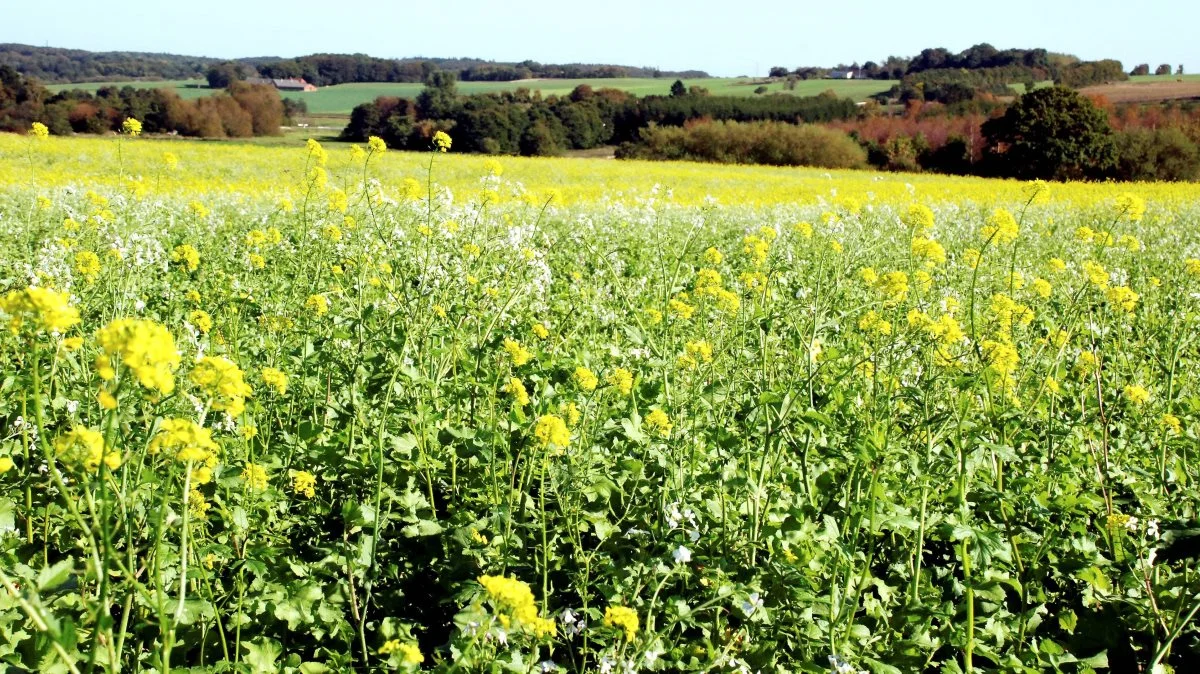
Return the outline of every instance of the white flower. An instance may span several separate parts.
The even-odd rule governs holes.
[[[1158,539],[1160,535],[1159,527],[1159,523],[1157,519],[1152,519],[1147,522],[1146,535],[1154,539]]]
[[[616,663],[612,658],[606,655],[601,658],[599,662],[599,670],[600,674],[611,674]]]
[[[746,601],[742,601],[741,608],[747,617],[751,616],[756,611],[764,605],[764,603],[759,593],[755,592],[750,594]]]
[[[541,671],[545,674],[546,673],[552,672],[558,669],[558,666],[551,660],[546,660],[541,662],[539,666]]]
[[[691,551],[681,545],[674,551],[673,555],[674,561],[678,564],[685,564],[691,561],[692,557]]]

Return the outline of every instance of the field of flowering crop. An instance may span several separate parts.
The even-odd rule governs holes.
[[[376,140],[364,147],[294,150],[144,139],[130,134],[92,140],[0,135],[0,670],[50,672],[744,672],[1185,672],[1200,659],[1200,571],[1196,568],[1200,465],[1200,192],[1194,185],[1066,185],[687,164],[459,157],[444,133],[427,154],[389,152]]]

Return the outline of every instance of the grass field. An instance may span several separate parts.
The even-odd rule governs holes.
[[[706,87],[715,95],[739,95],[752,96],[755,89],[762,84],[772,93],[788,93],[801,96],[815,95],[827,90],[833,90],[840,96],[863,100],[871,95],[889,89],[895,82],[866,80],[812,80],[798,82],[794,90],[788,91],[782,83],[739,78],[712,78],[684,81],[689,86],[696,85]],[[667,94],[674,79],[614,78],[610,79],[533,80],[517,82],[459,82],[459,93],[468,94],[507,91],[522,87],[540,91],[545,95],[565,95],[582,83],[596,88],[609,87],[625,90],[637,95]],[[339,85],[322,88],[316,92],[283,94],[287,97],[305,101],[310,112],[315,114],[330,113],[347,114],[357,105],[383,95],[415,98],[424,86],[418,83],[364,83]],[[75,85],[53,85],[49,87],[52,91],[75,88],[91,90],[107,85],[121,86],[128,84],[142,88],[168,87],[186,99],[211,94],[210,90],[201,87],[202,81],[165,81],[160,82],[110,83],[91,83]]]
[[[303,148],[121,137],[63,138],[0,134],[0,517],[0,667],[19,671],[572,673],[814,673],[1187,671],[1200,657],[1198,567],[1181,545],[1200,519],[1200,230],[1200,196],[1193,185],[1050,184],[929,176],[689,164],[477,157],[436,152]]]

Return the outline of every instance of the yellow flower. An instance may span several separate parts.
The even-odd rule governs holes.
[[[523,407],[529,404],[530,400],[528,393],[520,379],[515,377],[510,377],[502,390],[508,393],[513,397],[515,404],[519,407]]]
[[[49,135],[49,130],[47,126],[40,122],[33,122],[30,127],[30,131],[33,136],[38,139],[46,139]]]
[[[207,312],[197,309],[189,313],[188,321],[202,333],[207,333],[211,330],[213,322],[211,317]]]
[[[603,619],[605,626],[617,628],[624,631],[625,639],[630,641],[635,638],[639,630],[639,617],[637,613],[634,609],[622,606],[607,606],[605,612],[604,619]]]
[[[132,117],[127,117],[122,124],[122,131],[132,137],[135,137],[141,134],[142,130],[142,125],[140,121]]]
[[[878,282],[879,277],[874,268],[870,267],[860,269],[859,275],[866,284],[872,286]]]
[[[497,177],[503,174],[504,170],[503,165],[495,159],[488,158],[483,163],[484,170],[492,176],[496,176]]]
[[[690,320],[695,311],[695,306],[690,305],[680,299],[672,298],[668,303],[668,309],[671,314],[683,320]]]
[[[920,260],[924,260],[927,266],[932,267],[945,263],[946,257],[945,248],[935,240],[917,237],[912,240],[911,247],[911,251],[914,257]]]
[[[15,464],[12,459],[8,456],[0,456],[0,475],[1,475],[13,469]]]
[[[703,256],[704,261],[708,264],[716,266],[716,265],[720,265],[723,260],[723,256],[721,252],[714,247],[710,247],[704,251]]]
[[[576,368],[573,376],[580,389],[586,392],[591,392],[598,386],[598,378],[591,370],[582,366]]]
[[[900,271],[894,271],[884,274],[880,279],[877,287],[886,297],[885,303],[892,305],[899,303],[905,298],[909,289],[907,273]]]
[[[532,591],[528,584],[515,578],[485,575],[478,578],[478,582],[486,591],[489,598],[498,610],[504,614],[500,618],[512,618],[521,627],[540,637],[553,634],[555,627],[553,620],[539,617],[537,608]]]
[[[1123,394],[1128,401],[1135,406],[1139,406],[1143,405],[1150,400],[1151,395],[1145,388],[1139,385],[1126,385],[1123,390]]]
[[[241,478],[248,488],[255,490],[262,490],[266,489],[268,481],[267,473],[263,467],[254,463],[247,463],[244,468],[241,474]]]
[[[1049,298],[1052,292],[1052,285],[1045,279],[1038,278],[1033,281],[1032,287],[1035,293],[1043,298]]]
[[[634,378],[632,372],[623,368],[617,368],[606,377],[605,382],[617,389],[623,395],[628,395],[631,393]]]
[[[185,299],[190,302],[194,304],[199,304],[201,301],[201,296],[197,291],[193,290],[188,290],[185,295]]]
[[[1178,435],[1182,433],[1181,421],[1177,416],[1167,413],[1162,416],[1161,423],[1164,428],[1168,431]]]
[[[211,436],[211,430],[204,428],[189,420],[172,418],[163,420],[159,431],[152,439],[147,449],[148,454],[155,455],[164,450],[174,452],[174,458],[181,462],[191,462],[204,465],[211,468],[216,465],[220,449]]]
[[[62,340],[61,345],[65,351],[72,352],[77,350],[83,346],[83,337],[73,337]]]
[[[685,344],[685,354],[696,359],[700,362],[707,363],[711,362],[713,354],[712,347],[707,341],[690,341]]]
[[[935,218],[933,213],[927,206],[920,204],[913,204],[901,218],[902,223],[912,230],[915,237],[925,236],[933,227],[935,223]]]
[[[541,323],[535,323],[531,329],[535,336],[540,339],[547,339],[549,336],[549,332],[547,328]]]
[[[306,471],[294,471],[292,477],[292,489],[295,494],[304,496],[306,498],[313,498],[315,494],[316,477],[313,474]]]
[[[1116,198],[1114,204],[1114,208],[1117,212],[1117,218],[1125,217],[1130,221],[1135,223],[1141,221],[1144,216],[1146,207],[1143,199],[1131,193],[1123,193]]]
[[[1100,264],[1094,261],[1088,260],[1083,263],[1083,267],[1085,274],[1090,282],[1099,289],[1104,289],[1108,287],[1109,281],[1109,275],[1105,268]]]
[[[1061,387],[1055,378],[1051,376],[1047,376],[1044,381],[1045,388],[1049,393],[1050,395],[1055,396],[1061,393]]]
[[[103,353],[96,362],[97,372],[102,379],[112,379],[115,375],[111,360],[119,356],[122,363],[134,373],[143,387],[168,395],[174,391],[174,373],[180,363],[180,357],[170,332],[163,326],[153,321],[127,318],[113,321],[96,333],[97,341]]]
[[[164,152],[162,155],[163,165],[169,170],[174,170],[178,164],[178,158],[173,152]]]
[[[66,433],[57,437],[54,443],[56,455],[67,464],[78,465],[91,472],[97,471],[102,463],[111,470],[116,470],[121,464],[120,454],[107,449],[101,432],[85,427],[76,426]]]
[[[101,389],[98,394],[97,398],[98,402],[102,409],[107,410],[117,409],[118,404],[116,398],[108,391]]]
[[[890,335],[892,331],[892,327],[891,323],[881,317],[873,309],[861,317],[858,323],[859,329],[865,332],[874,332],[885,336]]]
[[[1015,240],[1019,236],[1018,224],[1012,214],[1006,210],[1002,208],[995,210],[981,230],[981,235],[985,242],[993,241],[998,244],[1004,244]]]
[[[991,370],[1002,376],[1010,375],[1015,371],[1020,359],[1016,350],[1011,344],[993,340],[985,340],[982,345],[983,355]]]
[[[348,210],[348,197],[345,192],[339,189],[335,189],[330,192],[328,199],[328,204],[329,210],[344,213]],[[340,241],[340,229],[337,237]]]
[[[1128,287],[1122,286],[1116,286],[1109,288],[1106,292],[1106,297],[1113,307],[1125,313],[1131,313],[1135,310],[1139,295]]]
[[[760,266],[767,260],[769,249],[769,242],[755,235],[749,235],[743,238],[743,252],[749,257],[755,266]]]
[[[1185,273],[1190,276],[1195,277],[1200,277],[1200,259],[1190,258],[1185,261]]]
[[[287,390],[288,382],[288,378],[285,373],[275,368],[267,367],[262,369],[261,376],[263,383],[269,387],[274,389],[278,395],[285,395]]]
[[[666,438],[670,436],[673,425],[666,413],[655,407],[646,417],[644,421],[645,425],[652,431],[656,433],[661,437]]]
[[[1134,236],[1127,234],[1122,234],[1117,241],[1117,245],[1124,247],[1130,252],[1138,252],[1141,248],[1141,242]]]
[[[980,250],[972,248],[967,248],[963,254],[963,259],[967,266],[972,269],[978,268],[982,258],[982,254]]]
[[[438,130],[433,136],[433,144],[437,151],[443,152],[447,152],[450,148],[452,144],[452,139],[446,132]]]
[[[194,272],[198,267],[200,260],[198,250],[189,244],[182,244],[174,249],[171,254],[171,260],[181,264],[186,268],[188,272]]]
[[[261,269],[265,268],[266,260],[262,255],[255,253],[251,253],[248,258],[252,268],[257,269]]]
[[[69,294],[38,287],[30,287],[23,290],[13,290],[0,298],[0,311],[9,316],[9,327],[12,333],[17,334],[27,322],[31,324],[35,332],[64,332],[80,322],[79,311],[69,304]]]
[[[559,448],[566,448],[570,440],[570,433],[565,422],[561,417],[552,414],[540,416],[535,424],[534,435],[541,443],[543,447],[552,445]]]
[[[190,381],[202,390],[212,401],[211,408],[216,411],[224,411],[235,418],[245,410],[245,398],[251,394],[251,388],[244,380],[244,374],[233,362],[222,356],[205,356],[198,361],[189,376]]]
[[[514,365],[519,367],[529,362],[533,358],[532,353],[521,346],[519,342],[510,338],[503,339],[503,348],[509,355]]]
[[[306,308],[319,317],[324,315],[328,312],[329,306],[329,302],[325,295],[321,294],[315,294],[309,296],[305,304]]]

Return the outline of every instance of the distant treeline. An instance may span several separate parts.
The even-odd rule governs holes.
[[[316,54],[294,58],[256,57],[228,60],[166,54],[130,52],[95,52],[15,44],[0,44],[0,63],[44,82],[55,83],[141,79],[203,79],[214,66],[234,67],[243,77],[302,78],[317,86],[356,82],[422,82],[434,71],[451,71],[461,80],[509,81],[530,78],[602,78],[635,77],[697,78],[708,77],[703,71],[661,71],[657,69],[603,64],[543,64],[532,61],[506,63],[464,58],[420,58],[386,59],[359,54]]]
[[[227,90],[194,100],[184,100],[170,90],[136,89],[132,87],[103,87],[95,92],[72,90],[52,94],[33,79],[23,77],[8,66],[0,66],[0,131],[26,132],[34,121],[44,123],[56,136],[73,133],[102,133],[119,130],[125,119],[132,118],[139,120],[145,133],[174,133],[186,136],[215,138],[278,135],[289,111],[273,87],[237,82]]]
[[[504,93],[458,96],[453,76],[435,72],[416,101],[385,96],[356,107],[343,134],[344,139],[362,141],[373,135],[383,137],[390,146],[400,148],[426,148],[433,133],[441,129],[453,134],[455,151],[532,155],[555,155],[563,151],[639,141],[641,130],[650,126],[679,126],[696,119],[735,121],[819,122],[850,118],[857,114],[855,102],[828,94],[812,97],[777,95],[756,98],[707,96],[702,90],[685,91],[680,83],[673,87],[676,95],[637,97],[619,90],[578,86],[569,96],[543,98],[539,93],[521,89]]]
[[[1075,56],[1054,53],[1042,48],[1022,49],[998,49],[987,43],[980,43],[955,54],[944,48],[926,48],[914,57],[890,56],[880,64],[870,60],[861,65],[857,63],[849,65],[841,64],[833,68],[817,67],[801,67],[790,70],[784,67],[771,68],[771,77],[797,76],[803,80],[829,76],[831,71],[853,71],[857,79],[890,79],[897,80],[931,70],[972,70],[1006,68],[1039,69],[1049,73],[1080,60]]]

